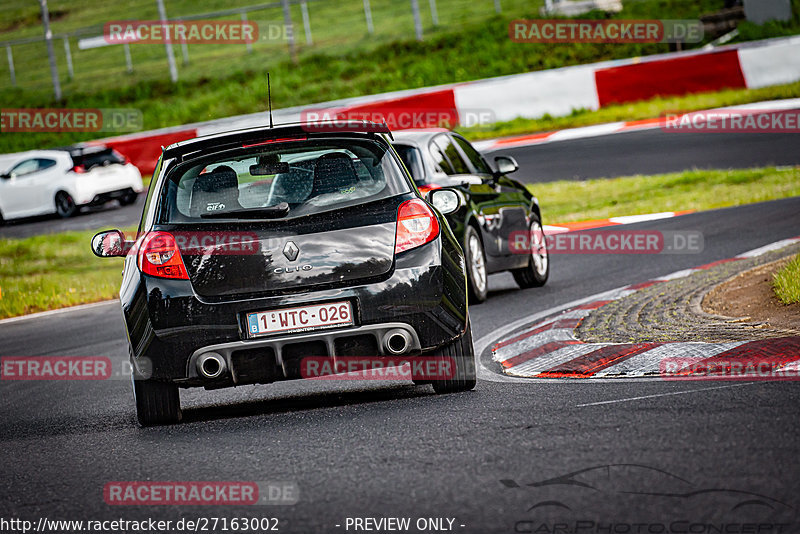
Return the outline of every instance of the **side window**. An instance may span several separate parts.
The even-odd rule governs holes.
[[[411,174],[413,180],[418,183],[423,183],[425,177],[422,167],[422,163],[419,150],[415,146],[397,144],[399,145],[393,145],[408,170]]]
[[[146,199],[144,206],[141,220],[138,229],[138,235],[142,234],[147,216],[151,205],[157,179],[161,171],[163,160],[163,154],[158,160],[155,168],[152,174]]]
[[[492,174],[492,171],[479,152],[467,141],[462,137],[454,135],[453,137],[469,160],[475,170],[479,174]]]
[[[439,150],[447,159],[449,161],[452,172],[444,171],[448,174],[468,174],[471,172],[468,165],[464,160],[456,147],[448,136],[443,134],[436,137],[433,142],[437,146]]]
[[[40,171],[48,169],[53,167],[56,165],[56,161],[51,159],[43,159],[39,158],[41,159],[37,159],[38,165],[38,171]]]
[[[18,177],[30,174],[36,172],[39,168],[38,159],[29,159],[21,162],[16,165],[10,170],[9,174],[13,174]]]
[[[430,142],[429,149],[433,159],[434,163],[439,170],[449,175],[457,174],[445,155],[443,150],[438,146],[434,139]]]

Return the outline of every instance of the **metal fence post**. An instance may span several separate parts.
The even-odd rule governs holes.
[[[241,13],[241,20],[243,24],[243,26],[247,24],[248,20],[247,12],[243,11]],[[253,51],[253,47],[251,42],[247,42],[246,45],[246,49],[247,53],[252,53]]]
[[[502,12],[500,0],[494,0],[494,5],[496,13],[500,14]]]
[[[296,62],[297,58],[296,57],[294,35],[294,31],[291,16],[289,0],[281,0],[283,11],[285,31],[287,35],[289,50],[292,61]]]
[[[422,29],[422,25],[420,13],[418,0],[411,0],[411,4],[414,21],[416,38],[418,41],[422,41],[423,37]]]
[[[178,82],[178,75],[170,39],[165,39],[165,47],[170,74],[171,79],[173,83]],[[158,9],[159,17],[162,24],[167,24],[167,19],[163,2],[163,0],[156,0]]]
[[[16,80],[12,49],[10,45],[6,45],[7,55],[8,60],[10,77],[12,86],[16,86]]]
[[[52,81],[54,89],[54,94],[56,101],[61,100],[62,94],[54,52],[52,40],[52,33],[49,24],[49,14],[46,0],[40,0],[40,5],[48,55]]]
[[[311,30],[307,4],[306,0],[301,0],[301,10],[306,40],[307,45],[313,45],[313,40]]]
[[[430,7],[433,27],[437,27],[439,25],[438,14],[436,2],[436,0],[429,0]]]
[[[183,65],[187,65],[189,64],[189,60],[188,45],[185,39],[181,43],[181,48]]]
[[[126,63],[126,69],[128,73],[133,73],[133,67],[129,44],[126,42],[123,43],[123,47]]]
[[[74,80],[74,72],[70,46],[68,36],[65,36],[63,39],[64,46],[69,78]]]
[[[182,58],[182,64],[185,66],[189,64],[189,59],[188,44],[184,38],[180,44],[181,48]],[[182,23],[182,22],[179,18],[177,22]]]
[[[374,29],[370,4],[370,0],[363,0],[363,3],[366,21],[368,33],[373,35]]]

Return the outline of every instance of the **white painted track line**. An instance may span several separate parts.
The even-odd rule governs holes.
[[[596,406],[641,400],[670,396],[689,394],[722,389],[726,389],[751,385],[758,383],[756,382],[750,382],[746,383],[732,384],[721,386],[717,386],[699,389],[681,391],[664,393],[642,396],[603,401],[591,403],[578,404],[576,407],[585,407]]]

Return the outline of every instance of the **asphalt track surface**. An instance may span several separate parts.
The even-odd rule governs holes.
[[[277,517],[281,532],[345,532],[347,517],[411,517],[455,517],[454,531],[475,533],[552,531],[559,522],[583,521],[581,532],[600,532],[611,523],[618,532],[637,532],[634,521],[653,532],[688,531],[689,524],[742,527],[743,522],[785,525],[761,532],[798,532],[800,525],[784,526],[800,512],[799,428],[800,390],[796,382],[727,383],[640,381],[567,381],[508,383],[489,372],[473,392],[443,396],[405,382],[299,382],[208,392],[201,390],[182,391],[185,421],[177,426],[142,429],[135,426],[129,382],[121,379],[83,382],[0,382],[0,518],[103,519]],[[700,255],[563,255],[553,257],[551,280],[544,288],[519,291],[509,275],[491,276],[489,301],[470,308],[477,345],[510,321],[610,289],[725,258],[800,234],[800,197],[632,225],[630,229],[701,230],[706,244]],[[126,358],[125,339],[117,303],[20,321],[0,323],[0,356],[104,355],[120,362]],[[161,506],[111,507],[103,501],[103,487],[108,481],[293,481],[300,487],[300,501],[292,506]],[[588,470],[561,484],[525,485]]]
[[[710,134],[663,132],[659,128],[604,136],[555,142],[494,151],[491,156],[503,154],[515,157],[521,168],[514,177],[526,183],[531,183],[573,179],[577,180],[645,174],[678,172],[693,168],[704,169],[731,169],[770,166],[796,165],[800,163],[800,141],[796,133],[722,133]]]
[[[533,183],[567,179],[584,179],[684,171],[691,168],[714,169],[726,169],[800,164],[800,153],[797,133],[714,134],[672,133],[654,129],[591,138],[571,140],[493,151],[490,155],[508,154],[514,156],[520,164],[520,169],[513,177],[525,183]],[[71,230],[96,230],[136,226],[140,220],[144,193],[135,205],[120,208],[113,202],[104,207],[90,210],[85,209],[77,216],[66,220],[50,216],[17,220],[0,227],[0,238],[19,238]]]

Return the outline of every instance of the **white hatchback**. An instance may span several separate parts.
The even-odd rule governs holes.
[[[6,170],[0,177],[0,220],[27,217],[55,213],[62,217],[72,216],[83,206],[97,206],[116,199],[122,206],[134,203],[143,187],[140,171],[123,156],[113,149],[99,146],[80,146],[51,150],[36,150],[18,154],[5,165]]]

